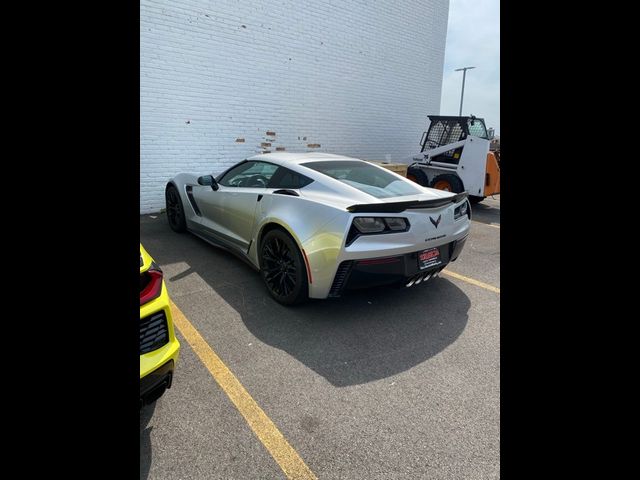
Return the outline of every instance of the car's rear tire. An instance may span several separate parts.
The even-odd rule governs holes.
[[[261,241],[259,255],[261,275],[269,293],[276,301],[284,305],[292,305],[302,303],[308,299],[308,282],[306,266],[302,254],[291,236],[283,230],[277,228],[267,232]]]
[[[166,190],[165,195],[167,217],[170,228],[174,231],[180,233],[187,231],[185,213],[180,196],[176,187],[172,185],[169,185]]]
[[[484,200],[487,197],[479,196],[471,196],[471,194],[468,198],[471,204],[473,205],[478,203]]]
[[[442,174],[444,175],[439,175],[434,178],[431,183],[431,188],[438,189],[455,193],[459,193],[463,192],[464,188],[461,180],[458,176],[450,174]]]
[[[429,187],[429,182],[427,174],[423,170],[416,166],[409,166],[408,168],[406,177],[424,187]]]

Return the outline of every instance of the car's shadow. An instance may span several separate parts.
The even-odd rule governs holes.
[[[161,266],[183,261],[189,268],[166,278],[170,289],[173,282],[185,281],[191,275],[196,274],[240,315],[248,330],[261,341],[286,352],[337,386],[361,384],[380,379],[408,370],[440,352],[456,340],[466,326],[470,301],[463,291],[446,278],[437,278],[424,285],[404,289],[380,288],[358,291],[338,299],[317,300],[295,307],[285,307],[275,302],[268,294],[258,273],[235,257],[189,234],[177,235],[170,230],[163,217],[151,222],[141,221],[141,242]]]
[[[156,402],[145,406],[140,410],[140,479],[143,480],[148,478],[151,464],[152,453],[152,449],[150,437],[152,427],[148,426],[155,410]]]
[[[472,220],[483,223],[492,224],[500,224],[500,204],[494,201],[484,200],[486,201],[472,205]],[[487,197],[490,199],[493,197]]]

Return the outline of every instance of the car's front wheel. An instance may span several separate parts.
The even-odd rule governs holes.
[[[269,293],[278,302],[285,305],[299,304],[308,298],[308,282],[306,268],[302,254],[291,236],[279,229],[268,231],[262,240],[259,255],[261,275]]]
[[[173,185],[167,187],[165,194],[166,206],[166,210],[168,221],[170,228],[176,232],[186,232],[186,220],[183,205],[177,190]]]

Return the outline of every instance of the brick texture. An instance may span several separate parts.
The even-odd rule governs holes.
[[[406,0],[402,2],[351,0],[277,0],[214,0],[140,0],[140,213],[153,213],[164,207],[164,187],[168,179],[180,172],[217,173],[248,156],[269,150],[293,152],[320,151],[367,159],[396,161],[417,152],[419,139],[428,122],[427,115],[439,113],[449,0]]]

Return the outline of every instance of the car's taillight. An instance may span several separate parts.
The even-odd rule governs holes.
[[[409,230],[410,224],[407,218],[399,217],[355,217],[347,235],[345,246],[350,246],[356,239],[362,235],[394,233],[405,232]]]
[[[154,261],[148,271],[141,274],[140,283],[140,304],[141,306],[160,296],[162,288],[163,274],[158,265]]]

